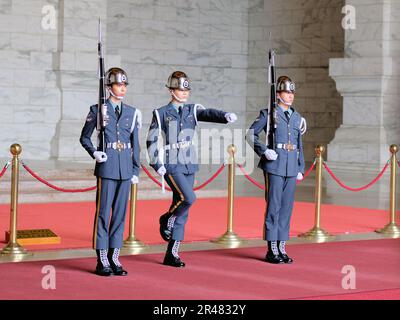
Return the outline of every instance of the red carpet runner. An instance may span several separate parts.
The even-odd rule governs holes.
[[[30,250],[43,249],[76,248],[90,247],[95,207],[93,202],[76,203],[21,204],[19,208],[18,229],[50,229],[61,237],[61,244],[45,246],[28,246]],[[322,205],[322,227],[333,234],[346,233],[366,233],[382,227],[388,222],[388,212],[383,210],[377,210],[330,205]],[[213,199],[198,199],[191,210],[186,230],[186,241],[205,241],[219,236],[226,231],[227,207],[227,198],[215,198]],[[237,197],[235,203],[234,230],[241,236],[245,238],[261,238],[264,218],[265,203],[262,198],[245,198]],[[158,232],[158,216],[169,208],[170,200],[140,200],[137,205],[137,237],[144,242],[152,244],[162,242]],[[314,222],[314,203],[295,202],[290,235],[295,236],[310,229]],[[0,205],[0,241],[4,241],[4,232],[9,229],[9,205]],[[128,232],[127,226],[124,233]]]
[[[262,260],[265,253],[265,248],[256,248],[187,252],[180,254],[188,266],[182,270],[161,265],[163,254],[151,254],[121,257],[121,261],[130,273],[127,277],[101,278],[92,273],[95,263],[95,258],[9,264],[0,264],[0,299],[166,299],[221,299],[225,300],[238,299],[343,299],[376,299],[376,295],[381,299],[400,299],[400,239],[395,240],[378,240],[295,245],[288,246],[288,251],[295,260],[293,265],[269,265]],[[56,290],[43,290],[41,284],[44,275],[40,272],[45,265],[53,265],[56,271]],[[356,290],[343,290],[342,285],[343,276],[342,268],[347,265],[354,266],[356,273]]]

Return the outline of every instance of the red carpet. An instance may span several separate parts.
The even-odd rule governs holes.
[[[271,265],[262,261],[266,248],[249,248],[188,252],[183,252],[181,256],[187,264],[186,268],[178,269],[161,265],[162,254],[152,254],[121,257],[121,261],[130,273],[127,277],[102,278],[92,274],[95,258],[20,263],[12,264],[0,264],[0,275],[8,274],[0,278],[0,299],[170,299],[174,300],[185,299],[220,299],[224,300],[239,299],[263,300],[268,299],[351,299],[358,296],[367,299],[400,299],[400,240],[379,240],[293,245],[288,247],[288,251],[295,260],[293,265]],[[43,290],[41,284],[43,276],[41,272],[43,265],[53,265],[56,271],[56,290]],[[354,266],[356,273],[356,290],[344,290],[341,285],[344,275],[341,271],[345,265]]]
[[[352,293],[337,295],[326,296],[312,297],[307,298],[307,300],[400,300],[400,289],[389,289],[385,290],[379,290],[364,292],[360,292]]]
[[[19,208],[18,229],[38,229],[49,228],[63,238],[61,244],[44,246],[29,246],[28,249],[71,248],[90,247],[95,206],[93,202],[76,203],[21,204]],[[387,224],[389,215],[387,211],[329,205],[322,205],[322,227],[333,234],[346,233],[360,233],[371,232]],[[186,241],[205,241],[219,236],[225,232],[227,216],[227,198],[222,198],[212,199],[198,199],[191,210],[186,230]],[[235,205],[234,230],[241,236],[245,238],[262,238],[265,202],[262,198],[236,198]],[[140,200],[137,205],[137,237],[145,243],[163,243],[158,233],[158,221],[159,215],[167,210],[170,204],[169,200]],[[310,229],[314,222],[314,203],[296,202],[294,209],[290,235],[295,236]],[[5,241],[4,232],[9,229],[9,205],[0,205],[0,241]],[[125,227],[126,235],[129,229]]]

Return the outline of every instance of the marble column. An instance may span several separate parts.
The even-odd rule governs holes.
[[[79,142],[80,133],[90,106],[97,103],[98,95],[98,62],[97,53],[98,31],[98,20],[101,19],[103,39],[106,46],[107,2],[99,0],[87,0],[83,1],[71,0],[60,2],[59,46],[58,59],[58,82],[61,92],[61,119],[58,124],[56,143],[54,147],[54,157],[59,160],[85,161],[91,160]],[[105,68],[116,65],[120,65],[120,56],[105,56]]]
[[[345,29],[345,57],[338,59],[330,59],[329,74],[335,80],[337,89],[343,97],[343,123],[336,132],[334,139],[328,144],[328,160],[332,167],[351,170],[377,171],[390,157],[389,148],[390,144],[400,144],[400,132],[399,115],[400,111],[399,76],[400,26],[400,2],[393,0],[381,0],[377,1],[363,0],[347,0],[345,4],[355,7],[355,29]]]

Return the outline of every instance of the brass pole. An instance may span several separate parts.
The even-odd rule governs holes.
[[[146,248],[146,245],[136,238],[135,234],[136,224],[136,214],[137,192],[137,184],[132,184],[131,186],[130,209],[129,232],[129,236],[124,242],[123,248],[130,252],[131,253],[137,253],[141,251],[145,248]]]
[[[228,216],[227,227],[228,225],[227,231],[230,233],[234,232],[233,231],[233,221],[234,199],[234,193],[235,171],[235,155],[236,149],[233,145],[231,148],[228,148],[228,153],[230,154],[230,158],[228,168]]]
[[[389,211],[390,215],[390,222],[384,227],[381,229],[375,231],[383,234],[390,236],[394,238],[400,237],[400,227],[396,223],[395,219],[396,207],[396,182],[397,160],[396,154],[398,151],[398,146],[394,144],[390,146],[390,152],[392,153],[391,158],[391,164],[390,187],[390,207]]]
[[[19,168],[19,156],[22,151],[22,147],[18,144],[14,144],[10,146],[10,151],[13,156],[12,163],[11,189],[10,217],[10,221],[9,240],[8,244],[4,247],[0,253],[3,255],[9,255],[15,257],[26,254],[27,252],[22,246],[18,244],[17,239],[17,231],[18,197]]]
[[[216,239],[211,241],[213,242],[227,246],[233,248],[238,246],[242,243],[242,239],[233,231],[233,224],[234,202],[234,192],[235,168],[236,164],[235,163],[235,159],[236,147],[233,145],[229,145],[227,149],[228,153],[230,156],[228,160],[228,212],[227,231],[223,235]]]
[[[322,171],[323,159],[322,155],[325,150],[324,146],[319,145],[315,148],[316,156],[316,179],[315,202],[315,224],[313,228],[307,232],[299,235],[299,237],[305,238],[311,240],[318,242],[323,242],[333,237],[332,235],[331,235],[321,228],[321,209],[322,187]]]

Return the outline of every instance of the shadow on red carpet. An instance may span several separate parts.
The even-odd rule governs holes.
[[[288,251],[295,261],[293,265],[272,265],[264,262],[265,248],[248,248],[185,252],[180,255],[187,264],[186,268],[180,269],[161,265],[163,254],[147,254],[121,257],[121,261],[130,274],[126,277],[100,277],[93,274],[95,258],[0,264],[0,274],[5,275],[0,278],[0,299],[100,299],[181,300],[204,300],[216,299],[229,300],[306,299],[400,299],[400,285],[400,239],[392,240],[376,240],[294,245],[288,246]],[[42,268],[45,264],[53,266],[56,271],[56,290],[42,289]],[[342,273],[343,267],[349,265],[354,267],[356,274],[355,289],[346,290],[341,287],[346,274]]]

